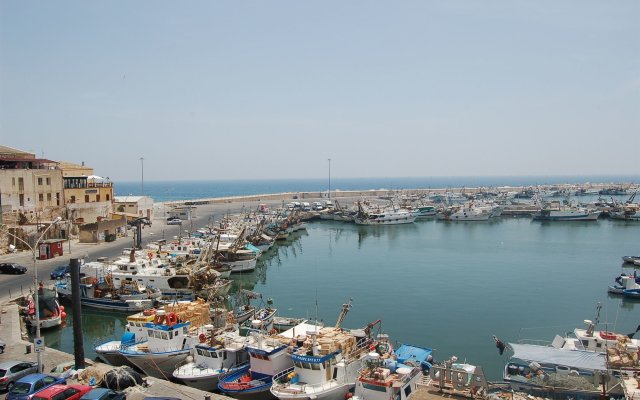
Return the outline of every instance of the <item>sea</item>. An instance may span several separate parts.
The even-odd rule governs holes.
[[[640,321],[640,302],[607,294],[607,289],[622,272],[633,274],[635,268],[622,263],[621,255],[640,254],[640,223],[602,219],[595,222],[540,222],[525,218],[501,218],[494,222],[454,223],[428,219],[405,225],[387,226],[362,226],[334,221],[310,221],[306,230],[297,232],[265,254],[254,272],[235,275],[232,292],[244,288],[262,293],[264,301],[272,298],[279,315],[303,317],[334,325],[343,304],[351,302],[352,307],[342,325],[356,329],[379,319],[381,328],[397,344],[406,343],[433,348],[436,360],[442,361],[453,356],[472,364],[481,365],[490,380],[500,380],[509,353],[499,354],[492,336],[496,336],[505,342],[531,341],[549,344],[557,334],[563,336],[578,327],[585,327],[584,319],[599,320],[598,329],[628,333],[634,332]],[[271,192],[321,190],[323,182],[301,187],[290,181],[273,181],[253,189],[250,182],[183,182],[145,183],[145,194],[166,193],[156,199],[199,198]],[[85,308],[82,313],[86,357],[95,357],[93,347],[99,343],[119,338],[124,329],[124,316]],[[73,338],[70,328],[45,332],[47,346],[73,353]],[[474,181],[449,181],[447,187],[470,186],[535,185],[533,181]],[[345,189],[377,188],[409,188],[418,180],[396,180],[396,187],[379,179],[374,186],[361,187],[338,181],[336,186]],[[584,183],[574,180],[542,181],[536,183]],[[614,177],[611,182],[631,182],[628,177]],[[596,303],[603,305],[600,314],[596,315]],[[424,185],[440,187],[425,178]],[[73,325],[69,315],[67,326]]]
[[[354,190],[385,189],[389,190],[412,189],[459,188],[513,186],[529,186],[563,184],[567,183],[576,184],[601,183],[640,183],[640,175],[631,175],[603,176],[505,176],[483,177],[423,177],[341,178],[321,179],[238,180],[184,181],[125,181],[113,183],[116,196],[137,195],[143,194],[151,197],[158,202],[263,194],[299,192],[315,192],[331,190]]]

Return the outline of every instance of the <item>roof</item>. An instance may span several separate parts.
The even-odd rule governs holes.
[[[35,158],[35,154],[33,153],[27,152],[13,148],[8,146],[0,145],[0,155],[5,155],[3,154],[11,155],[15,155],[30,156],[31,158]]]
[[[114,202],[119,203],[127,203],[138,202],[143,199],[148,199],[153,200],[149,197],[147,196],[114,196]]]
[[[560,349],[548,346],[543,346],[523,344],[518,344],[508,343],[514,353],[512,357],[525,361],[534,361],[542,363],[558,365],[575,368],[591,370],[606,370],[606,354],[579,350]]]

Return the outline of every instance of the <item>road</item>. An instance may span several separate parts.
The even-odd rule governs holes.
[[[183,221],[183,225],[166,225],[166,220],[164,216],[155,217],[151,227],[145,227],[142,231],[142,247],[152,241],[164,238],[171,239],[178,236],[181,232],[186,236],[186,231],[199,229],[220,220],[221,216],[257,209],[258,202],[234,203],[198,205],[196,217],[189,221]],[[112,258],[121,255],[124,249],[133,246],[133,234],[127,237],[119,237],[115,242],[95,244],[82,244],[72,240],[70,253],[67,243],[64,249],[65,255],[48,260],[37,260],[36,264],[39,281],[50,282],[50,274],[57,266],[68,264],[71,258],[84,258],[88,261],[92,261],[100,257]],[[5,255],[0,257],[0,263],[13,262],[26,266],[28,270],[24,275],[10,275],[0,274],[0,304],[28,293],[35,283],[35,277],[33,265],[33,253],[28,251],[13,255]],[[278,207],[282,203],[270,203],[270,207]]]

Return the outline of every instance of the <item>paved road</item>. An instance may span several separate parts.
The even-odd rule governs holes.
[[[164,238],[171,239],[186,231],[198,229],[220,220],[222,216],[243,211],[253,210],[257,208],[258,202],[234,203],[199,205],[197,211],[197,217],[190,221],[183,221],[183,225],[166,225],[163,215],[155,218],[151,227],[146,227],[142,230],[143,248],[148,242]],[[65,244],[64,256],[48,260],[36,261],[38,276],[38,281],[50,282],[50,273],[56,266],[68,264],[71,258],[85,258],[88,262],[100,257],[107,257],[111,258],[122,254],[123,248],[133,247],[133,234],[128,237],[120,237],[115,242],[95,244],[82,244],[72,240],[70,254],[68,244]],[[15,262],[27,266],[28,270],[25,275],[8,275],[0,274],[0,304],[27,293],[35,286],[33,262],[33,254],[29,251],[18,254],[0,256],[0,262]],[[282,203],[271,203],[270,207],[277,207]]]

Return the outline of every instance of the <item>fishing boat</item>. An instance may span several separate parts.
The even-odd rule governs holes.
[[[116,366],[127,365],[134,367],[136,366],[130,362],[119,352],[122,346],[127,347],[139,342],[147,341],[147,333],[146,324],[154,322],[156,311],[155,309],[150,309],[138,313],[127,316],[125,330],[120,340],[113,340],[105,342],[95,347],[95,351],[98,357],[105,363]]]
[[[533,215],[533,220],[546,221],[596,221],[601,214],[601,210],[594,210],[581,207],[566,207],[558,205],[554,206],[550,205],[546,205]]]
[[[479,205],[473,202],[466,203],[468,204],[457,206],[453,206],[442,210],[437,216],[439,220],[454,221],[488,221],[493,218],[497,217],[501,214],[502,210],[499,206],[493,206]]]
[[[360,371],[356,381],[353,400],[386,400],[390,399],[401,400],[407,400],[416,389],[423,375],[424,368],[430,369],[431,365],[428,361],[431,357],[432,349],[430,349],[403,344],[396,352],[389,348],[370,352],[363,362],[364,366]]]
[[[38,317],[40,329],[48,329],[60,326],[63,321],[64,309],[59,303],[57,293],[55,288],[46,288],[43,283],[40,283],[38,287]],[[27,308],[26,323],[29,329],[36,330],[36,309],[34,293],[30,293],[27,297]]]
[[[280,316],[273,316],[273,327],[276,331],[281,332],[288,330],[299,324],[306,322],[307,320],[303,318],[288,317]]]
[[[375,211],[365,210],[361,203],[358,203],[358,214],[354,217],[354,222],[359,225],[391,225],[412,223],[416,220],[416,215],[408,210],[404,209],[399,209],[389,208],[385,210]]]
[[[635,262],[635,261],[639,260],[640,262],[640,256],[622,256],[622,258],[623,262],[628,263],[634,264]]]
[[[614,280],[618,284],[608,286],[608,293],[614,294],[625,295],[632,298],[636,298],[637,295],[640,294],[640,283],[638,283],[636,275],[628,275],[623,273]]]
[[[275,375],[270,390],[272,394],[280,399],[307,399],[340,400],[344,399],[346,394],[355,387],[355,381],[362,366],[362,362],[372,349],[376,348],[377,343],[371,336],[372,330],[381,320],[368,324],[364,329],[350,330],[340,328],[341,323],[352,305],[350,303],[344,304],[335,327],[326,327],[312,330],[307,332],[307,338],[300,347],[294,349],[291,355],[294,366]]]
[[[83,306],[107,310],[127,312],[137,312],[152,308],[156,302],[155,300],[161,296],[161,292],[157,289],[148,289],[140,286],[134,281],[115,289],[111,283],[110,276],[100,279],[85,276],[80,278],[79,286],[80,292],[80,301]],[[57,280],[55,286],[59,296],[70,299],[72,293],[70,276],[65,279]]]
[[[163,309],[157,311],[153,322],[146,324],[147,334],[146,340],[127,347],[122,346],[120,352],[124,357],[147,375],[162,379],[170,379],[177,365],[186,359],[190,354],[195,345],[199,343],[199,334],[205,332],[210,324],[210,312],[208,303],[199,300],[192,302],[179,302],[173,305],[165,305]]]
[[[276,335],[269,335],[263,332],[254,331],[249,334],[255,336],[255,343],[247,346],[247,350],[249,354],[249,364],[235,372],[226,375],[220,378],[218,385],[220,391],[229,396],[240,399],[263,399],[272,397],[269,391],[274,375],[293,366],[293,362],[290,354],[293,349],[302,345],[305,340],[307,331],[318,329],[316,325],[302,323],[289,330]]]
[[[254,337],[240,336],[237,331],[230,331],[219,334],[215,333],[212,324],[208,333],[201,333],[199,337],[200,343],[194,346],[193,361],[188,358],[174,370],[173,377],[191,387],[206,391],[212,391],[217,388],[218,381],[222,375],[234,372],[248,364],[248,355],[246,347],[254,342]]]
[[[538,396],[551,398],[568,397],[587,399],[598,399],[604,394],[611,396],[619,396],[624,395],[620,383],[620,379],[607,372],[606,354],[597,352],[559,348],[548,346],[509,343],[509,347],[513,350],[513,355],[504,367],[503,378],[511,387],[515,391],[522,391]]]

